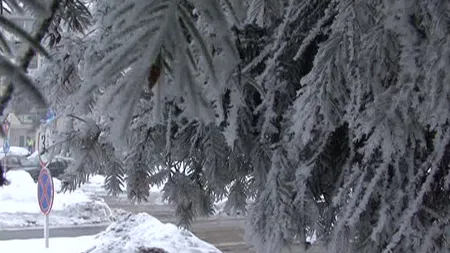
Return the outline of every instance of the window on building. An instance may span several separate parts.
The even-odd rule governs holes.
[[[25,136],[20,136],[19,139],[19,146],[21,147],[25,147]]]
[[[26,124],[30,124],[34,123],[35,119],[36,118],[32,115],[17,115],[17,116],[21,122],[21,123]]]

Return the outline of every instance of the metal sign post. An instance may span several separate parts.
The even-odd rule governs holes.
[[[7,166],[6,168],[7,162],[6,162],[7,160],[7,154],[9,153],[10,149],[10,145],[9,138],[7,137],[5,137],[3,144],[4,157],[3,160],[3,167],[5,170],[5,174],[6,172]]]
[[[10,150],[10,146],[9,135],[10,124],[8,120],[5,120],[2,125],[3,129],[3,131],[5,134],[5,138],[3,144],[3,149],[5,156],[4,154],[3,163],[3,169],[6,171],[1,171],[1,173],[6,173],[7,168],[6,167],[7,163],[6,162],[7,158],[7,154],[8,154]],[[8,183],[7,181],[6,183]]]
[[[47,167],[50,161],[51,157],[51,153],[48,148],[49,146],[49,131],[45,131],[44,133],[39,133],[38,150],[38,156],[40,164],[42,168],[38,177],[38,200],[41,212],[45,215],[44,231],[45,247],[49,249],[49,215],[51,211],[53,205],[54,197],[54,186],[50,171]]]

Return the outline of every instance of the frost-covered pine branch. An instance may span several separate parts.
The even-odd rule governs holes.
[[[449,103],[450,7],[445,0],[383,1],[318,0],[296,1],[254,0],[240,1],[98,0],[92,16],[92,33],[72,39],[67,32],[50,52],[60,64],[47,66],[52,75],[47,78],[39,77],[41,88],[50,91],[50,101],[56,101],[56,95],[70,102],[71,107],[55,102],[56,108],[84,120],[71,120],[65,135],[73,139],[67,150],[84,159],[84,165],[70,170],[73,182],[83,182],[87,175],[100,171],[106,172],[111,189],[118,189],[125,179],[129,198],[138,201],[148,199],[150,186],[164,184],[164,196],[176,209],[181,224],[189,225],[197,215],[211,215],[213,201],[228,197],[227,208],[245,212],[247,199],[253,196],[254,202],[248,209],[248,236],[261,252],[278,252],[297,243],[305,251],[312,236],[316,236],[311,249],[319,248],[326,252],[448,252],[449,181]],[[124,164],[106,164],[107,156],[125,160]],[[50,86],[51,81],[58,83],[57,88]],[[245,11],[236,11],[236,5]]]

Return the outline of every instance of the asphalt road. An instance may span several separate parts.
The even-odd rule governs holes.
[[[54,228],[50,228],[50,237],[56,236],[59,237],[75,237],[93,235],[100,233],[106,229],[107,225],[97,225],[95,226],[82,226],[72,227]],[[16,229],[0,230],[0,241],[5,240],[17,240],[32,239],[43,238],[43,229],[41,228],[38,229],[34,228],[28,228],[24,229]]]
[[[214,245],[223,252],[236,253],[255,253],[244,241],[244,218],[228,217],[212,217],[210,218],[201,218],[195,221],[192,225],[191,231],[198,237]],[[176,221],[173,214],[173,210],[165,206],[159,206],[148,204],[134,205],[126,201],[119,199],[105,198],[105,200],[111,208],[119,208],[129,212],[137,213],[142,212],[149,213],[163,222],[175,223]],[[50,236],[65,237],[74,237],[90,235],[94,235],[105,230],[107,224],[101,225],[82,226],[66,228],[50,228]],[[6,230],[0,231],[0,240],[25,239],[43,238],[43,229],[31,228],[33,229],[22,229]]]
[[[211,243],[224,252],[236,252],[243,253],[252,252],[242,239],[243,233],[241,226],[242,221],[238,219],[209,219],[207,220],[199,220],[193,224],[191,231],[200,238]],[[108,224],[103,225],[96,225],[59,228],[50,228],[50,236],[65,237],[77,237],[97,234],[105,230]],[[43,228],[28,228],[26,229],[12,229],[0,231],[0,241],[5,240],[37,239],[43,237]],[[174,222],[174,220],[162,220],[164,222]]]

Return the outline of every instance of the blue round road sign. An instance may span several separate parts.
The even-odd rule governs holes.
[[[48,215],[51,211],[53,203],[54,197],[54,189],[53,180],[51,176],[50,172],[47,168],[42,168],[38,177],[38,200],[41,211],[43,214]]]
[[[6,154],[7,153],[10,151],[10,143],[9,138],[6,137],[4,140],[3,145],[3,150]]]

